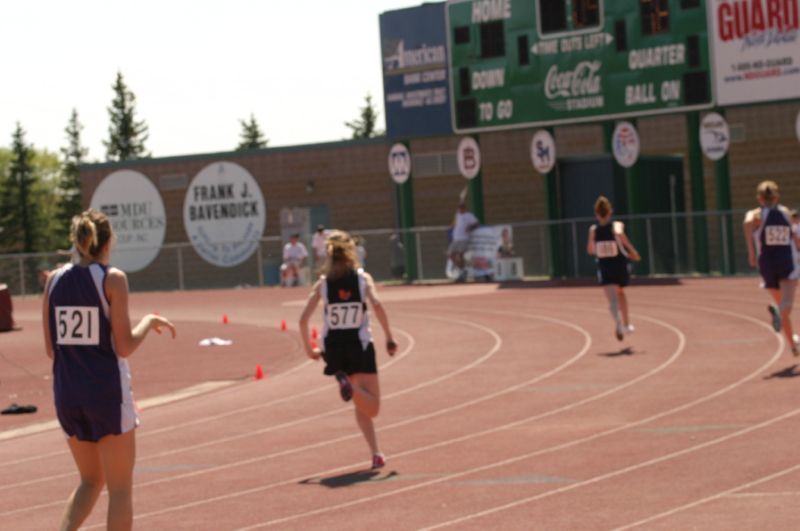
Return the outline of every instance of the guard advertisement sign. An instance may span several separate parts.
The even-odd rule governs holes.
[[[535,125],[561,124],[707,108],[712,104],[706,11],[690,2],[641,2],[637,0],[449,0],[447,4],[450,71],[454,128],[458,133]]]
[[[712,25],[712,36],[714,55],[716,98],[718,105],[727,105],[800,98],[800,0],[706,0]]]

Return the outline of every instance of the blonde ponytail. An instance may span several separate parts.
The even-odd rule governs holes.
[[[73,217],[71,225],[70,239],[73,244],[82,257],[89,259],[94,259],[98,258],[102,250],[111,238],[112,234],[111,226],[107,216],[103,213],[93,209],[89,209],[78,215]]]
[[[354,270],[360,267],[353,238],[345,231],[335,230],[330,232],[326,241],[327,260],[322,269],[322,273],[327,277],[333,279],[341,277],[349,270]]]

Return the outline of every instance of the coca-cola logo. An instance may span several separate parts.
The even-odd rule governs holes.
[[[545,94],[548,99],[576,97],[599,94],[601,90],[601,77],[597,74],[603,64],[599,61],[582,61],[571,71],[559,72],[557,65],[551,66],[546,77],[545,88]]]

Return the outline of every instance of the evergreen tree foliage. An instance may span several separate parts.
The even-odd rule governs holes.
[[[25,132],[18,122],[12,137],[12,157],[8,166],[7,174],[4,178],[0,198],[0,226],[4,229],[0,234],[0,246],[4,252],[33,252],[37,250],[41,233],[40,213],[36,200],[36,178],[33,165],[33,148],[25,142]]]
[[[350,128],[352,132],[351,139],[367,139],[382,135],[383,131],[376,129],[377,124],[378,112],[372,100],[372,96],[368,93],[365,97],[365,105],[360,110],[360,117],[352,122],[345,122],[346,127]]]
[[[57,196],[56,226],[61,227],[67,238],[61,238],[62,242],[58,247],[67,248],[68,232],[72,217],[80,213],[82,209],[79,170],[80,166],[88,155],[88,149],[81,145],[81,133],[83,126],[79,120],[77,110],[73,109],[68,124],[65,129],[67,145],[60,150],[63,157],[63,165],[56,192]]]
[[[114,93],[114,98],[111,104],[107,109],[109,113],[110,123],[108,130],[108,140],[102,142],[106,148],[106,157],[108,161],[123,161],[150,156],[144,145],[148,137],[148,128],[144,121],[137,121],[135,115],[135,95],[127,86],[124,81],[121,72],[118,71],[116,81],[112,86]]]
[[[260,128],[253,114],[251,114],[249,121],[239,120],[242,127],[240,134],[240,142],[236,149],[237,150],[261,149],[266,147],[268,142]]]

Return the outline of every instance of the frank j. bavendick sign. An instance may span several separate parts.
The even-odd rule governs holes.
[[[712,102],[706,9],[703,2],[699,0],[450,0],[447,5],[447,17],[454,128],[459,132],[566,123],[707,108]]]

